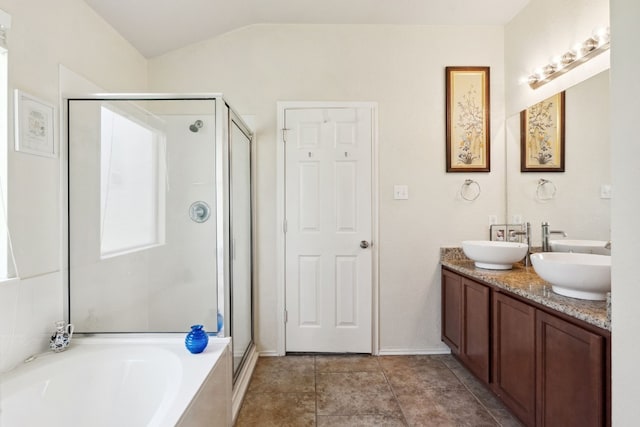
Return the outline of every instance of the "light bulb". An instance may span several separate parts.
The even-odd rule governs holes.
[[[610,32],[609,27],[605,27],[603,26],[595,29],[592,34],[592,38],[598,42],[598,46],[602,46],[602,45],[607,43],[610,39]]]
[[[558,71],[564,68],[565,65],[562,60],[562,56],[560,55],[554,55],[550,60],[549,64],[554,67],[554,71]]]
[[[598,47],[598,41],[593,38],[589,38],[583,42],[582,49],[582,53],[585,54],[592,51],[593,50],[597,47]]]
[[[564,54],[563,54],[561,58],[562,64],[566,66],[576,60],[577,56],[573,51],[569,51]]]
[[[570,52],[574,54],[575,56],[574,60],[577,59],[579,59],[583,54],[583,47],[582,43],[577,43],[573,45],[570,51]]]

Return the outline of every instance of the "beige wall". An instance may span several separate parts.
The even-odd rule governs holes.
[[[0,322],[3,326],[0,336],[0,371],[5,370],[29,355],[44,350],[54,322],[63,318],[63,290],[61,264],[61,193],[60,184],[61,166],[60,157],[54,159],[18,153],[13,150],[13,127],[10,119],[9,132],[9,219],[18,270],[22,280],[0,284]],[[147,61],[116,32],[100,18],[82,0],[60,0],[53,2],[46,0],[0,0],[0,8],[12,16],[12,26],[8,34],[9,58],[9,90],[20,89],[58,107],[59,100],[59,68],[60,64],[110,90],[142,90],[146,89]],[[60,147],[59,123],[56,119],[55,146]],[[9,117],[13,117],[13,102],[11,97]]]
[[[277,321],[276,298],[280,284],[276,283],[276,101],[375,101],[379,105],[380,235],[380,342],[382,352],[432,352],[447,349],[440,341],[440,307],[439,248],[443,245],[459,245],[461,240],[485,238],[488,232],[488,215],[504,216],[504,154],[503,27],[429,27],[298,25],[255,25],[152,59],[149,64],[149,86],[154,91],[186,92],[195,91],[222,91],[241,113],[254,115],[257,138],[258,285],[257,292],[258,344],[262,353],[274,353],[277,348]],[[449,65],[487,65],[491,67],[492,172],[487,174],[445,174],[444,67]],[[482,195],[473,203],[459,199],[458,192],[465,178],[477,179],[482,188]],[[394,201],[392,197],[393,184],[408,184],[410,197],[409,201]]]
[[[637,305],[640,300],[640,289],[638,277],[638,255],[640,251],[640,232],[638,226],[638,214],[640,210],[640,200],[638,188],[640,172],[636,162],[640,155],[637,127],[640,110],[640,84],[636,74],[640,64],[640,52],[637,43],[640,38],[640,3],[635,0],[611,0],[612,54],[611,80],[612,84],[612,163],[614,195],[612,207],[612,238],[614,243],[612,250],[612,342],[613,426],[636,425],[640,416],[640,370],[637,365],[640,358],[639,332],[640,312]]]

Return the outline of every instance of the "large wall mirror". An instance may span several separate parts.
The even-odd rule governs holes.
[[[611,184],[610,155],[610,106],[609,71],[606,70],[565,90],[565,172],[520,172],[520,115],[508,116],[506,126],[507,146],[507,222],[521,221],[532,223],[532,244],[537,245],[541,243],[541,222],[548,221],[552,229],[565,231],[571,239],[610,240],[610,199],[606,196]],[[539,183],[547,181],[542,189]]]

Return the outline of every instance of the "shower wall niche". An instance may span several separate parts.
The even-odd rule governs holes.
[[[68,153],[69,275],[68,300],[69,318],[78,333],[141,332],[186,332],[192,324],[203,324],[208,333],[218,332],[217,313],[224,317],[223,335],[233,337],[234,365],[238,368],[253,342],[252,299],[251,131],[220,95],[184,96],[111,94],[67,99]]]

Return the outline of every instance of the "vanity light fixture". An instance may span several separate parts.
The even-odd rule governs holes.
[[[535,70],[527,79],[529,86],[533,89],[537,88],[596,56],[610,48],[610,33],[608,27],[603,27],[595,30],[591,37],[582,42],[575,45],[569,50],[561,55],[556,56],[551,59],[550,63]]]

